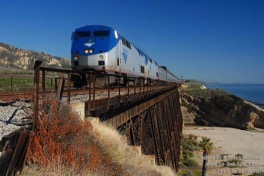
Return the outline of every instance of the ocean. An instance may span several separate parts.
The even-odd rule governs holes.
[[[205,86],[208,88],[215,88],[222,89],[231,94],[233,94],[245,100],[255,104],[261,107],[262,108],[264,108],[264,84],[206,84]]]

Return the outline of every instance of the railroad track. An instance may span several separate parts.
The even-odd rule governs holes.
[[[21,92],[0,92],[0,101],[5,102],[11,102],[17,100],[32,100],[33,98],[33,92],[31,91],[25,91]]]
[[[33,100],[34,96],[34,92],[32,91],[22,91],[20,92],[0,92],[0,103],[9,103],[18,100],[29,100],[27,101]],[[130,94],[134,93],[136,88],[136,92],[142,91],[143,92],[150,91],[150,88],[145,87],[138,88],[140,87],[133,88],[135,87],[123,87],[121,88],[113,88],[115,89],[107,88],[96,88],[95,91],[96,94],[101,93],[105,93],[109,92],[114,93],[112,92],[118,93],[119,91],[122,92],[126,92],[126,93],[130,92]],[[87,89],[72,89],[70,90],[70,94],[71,96],[78,95],[89,94],[93,94],[94,91],[93,88],[91,90]],[[67,90],[64,90],[63,95],[63,96],[67,96]],[[56,91],[47,90],[46,93],[54,92]],[[155,89],[157,89],[156,87]]]

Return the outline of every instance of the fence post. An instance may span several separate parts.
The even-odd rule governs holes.
[[[13,76],[11,74],[11,92],[13,92]]]
[[[70,97],[71,93],[70,95],[71,83],[71,75],[72,74],[68,73],[67,78],[67,97],[68,97],[67,101],[70,102]],[[86,86],[87,88],[87,85]]]
[[[45,93],[45,70],[42,70],[42,92]]]
[[[59,82],[57,90],[57,100],[60,101],[62,99],[64,87],[65,80],[63,75],[60,75],[59,78]]]
[[[38,114],[39,97],[39,84],[40,70],[40,66],[42,62],[43,61],[38,60],[36,62],[35,60],[34,67],[34,107],[33,111],[34,109],[33,120],[33,131],[36,131],[36,129],[39,123]]]

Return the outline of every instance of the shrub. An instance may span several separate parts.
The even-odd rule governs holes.
[[[49,169],[52,165],[61,164],[53,167],[70,168],[73,170],[75,174],[80,174],[85,171],[94,172],[98,169],[105,167],[106,165],[111,166],[102,171],[110,174],[115,171],[115,165],[111,165],[111,162],[109,158],[106,154],[102,155],[101,148],[96,143],[93,137],[97,135],[93,131],[90,121],[81,121],[76,114],[71,111],[68,104],[60,103],[53,98],[44,97],[39,116],[40,118],[40,124],[37,129],[36,134],[31,144],[30,149],[27,155],[27,159],[28,163]]]
[[[199,144],[197,140],[198,137],[192,134],[189,134],[189,135],[182,138],[182,146],[183,148],[182,153],[182,157],[181,161],[184,166],[191,167],[197,167],[198,165],[198,163],[194,160],[192,159],[194,155],[193,152],[199,150]]]

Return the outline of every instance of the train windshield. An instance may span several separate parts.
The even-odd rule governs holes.
[[[94,31],[93,34],[94,37],[109,37],[110,33],[110,31]]]
[[[79,31],[81,32],[76,32],[75,35],[78,39],[79,38],[90,37],[91,33],[90,31]]]

